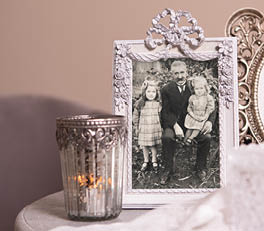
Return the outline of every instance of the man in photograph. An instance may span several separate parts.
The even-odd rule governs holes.
[[[165,171],[162,176],[161,181],[162,184],[167,183],[172,174],[173,162],[173,155],[175,155],[177,144],[177,139],[184,136],[186,129],[184,125],[184,121],[187,114],[187,108],[191,92],[189,87],[187,84],[188,75],[186,63],[182,60],[175,60],[171,63],[170,70],[173,80],[166,84],[161,90],[162,105],[161,118],[161,124],[163,129],[162,142],[162,153],[165,163]],[[199,178],[203,181],[206,177],[206,162],[210,149],[211,136],[212,126],[216,117],[216,109],[210,115],[208,119],[204,124],[199,134],[195,139],[197,143],[197,148],[195,169]]]

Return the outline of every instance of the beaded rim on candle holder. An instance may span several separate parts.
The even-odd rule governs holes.
[[[95,127],[118,127],[125,124],[125,117],[120,115],[102,114],[94,114],[90,115],[80,115],[61,117],[57,118],[56,121],[57,127],[86,127],[92,128]]]

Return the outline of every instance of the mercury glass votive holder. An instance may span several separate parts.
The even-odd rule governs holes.
[[[77,220],[102,220],[114,218],[118,216],[122,209],[122,190],[123,168],[123,158],[126,151],[126,132],[125,119],[123,116],[111,115],[80,115],[76,116],[61,118],[57,118],[56,122],[57,126],[56,136],[59,149],[61,163],[65,203],[66,211],[70,219]]]

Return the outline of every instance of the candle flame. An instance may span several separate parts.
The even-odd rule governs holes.
[[[79,175],[78,177],[78,181],[80,184],[80,186],[84,186],[86,183],[86,179],[85,175],[81,175],[83,176]]]
[[[89,188],[90,189],[95,188],[99,188],[101,191],[103,187],[103,183],[104,185],[106,181],[102,176],[97,176],[99,177],[95,178],[92,172],[89,176],[83,175],[74,176],[74,180],[76,181],[76,180],[78,181],[80,186],[85,186]],[[107,183],[110,185],[112,185],[112,180],[110,176],[107,180]]]
[[[112,185],[112,180],[109,176],[108,180],[108,184]]]

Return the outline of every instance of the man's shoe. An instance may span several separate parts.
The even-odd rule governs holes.
[[[161,178],[160,184],[165,185],[167,182],[168,184],[168,182],[170,178],[170,174],[171,173],[167,172],[164,174],[163,175]]]
[[[205,170],[201,170],[197,172],[197,174],[198,178],[202,181],[205,181],[207,174]]]

